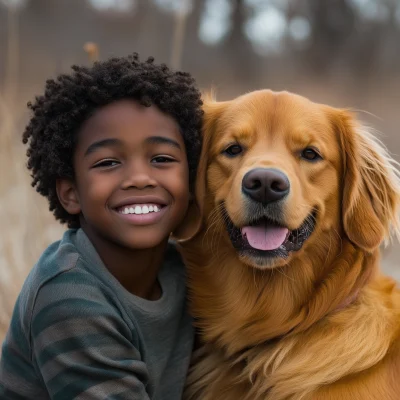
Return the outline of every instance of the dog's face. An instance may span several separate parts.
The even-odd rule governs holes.
[[[231,242],[242,261],[260,268],[279,266],[285,263],[306,245],[321,220],[329,230],[328,217],[332,224],[338,212],[337,195],[341,170],[341,160],[338,141],[328,116],[321,107],[303,98],[285,93],[275,94],[265,90],[239,98],[228,105],[216,122],[213,139],[209,149],[209,165],[207,175],[208,188],[212,195],[215,205],[224,216],[225,226]]]
[[[312,102],[302,97],[284,92],[280,93],[265,90],[250,93],[228,102],[205,102],[204,144],[197,186],[197,195],[203,211],[207,226],[231,243],[241,261],[253,267],[264,269],[285,265],[311,247],[326,232],[338,234],[342,227],[354,244],[371,251],[379,245],[387,231],[397,199],[385,164],[377,172],[359,171],[369,167],[375,162],[385,163],[386,158],[370,139],[361,137],[355,130],[352,117],[345,112]],[[384,195],[374,199],[374,183],[378,178],[381,189],[384,181],[388,186]]]

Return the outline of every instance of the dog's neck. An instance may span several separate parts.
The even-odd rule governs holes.
[[[350,295],[346,298],[344,300],[333,312],[338,312],[344,309],[345,309],[355,303],[358,298],[361,289],[356,289],[353,294]]]
[[[368,255],[353,246],[349,241],[343,240],[337,243],[329,243],[330,251],[323,245],[315,245],[308,251],[303,251],[299,257],[286,266],[278,269],[260,271],[242,264],[234,254],[216,251],[212,243],[208,245],[206,240],[199,238],[197,244],[193,243],[184,252],[189,271],[190,287],[194,294],[193,306],[194,314],[204,317],[198,322],[206,341],[216,342],[231,355],[237,354],[250,345],[255,345],[304,331],[331,313],[340,311],[356,301],[358,294],[366,284],[376,264],[375,260],[378,254]],[[212,270],[207,265],[218,265],[218,270]],[[199,254],[202,255],[201,264],[206,267],[199,267]]]

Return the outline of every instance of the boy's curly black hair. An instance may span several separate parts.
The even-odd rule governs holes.
[[[33,111],[33,115],[23,134],[23,144],[29,143],[27,152],[28,160],[27,166],[33,178],[32,185],[37,191],[48,199],[50,210],[60,222],[67,223],[70,228],[79,228],[79,216],[68,214],[59,202],[56,190],[56,179],[61,178],[74,178],[73,163],[73,156],[77,133],[85,120],[97,109],[120,99],[133,99],[145,106],[156,105],[160,110],[174,118],[180,127],[186,148],[188,158],[190,185],[193,187],[201,146],[201,134],[202,106],[201,95],[195,84],[194,80],[188,73],[171,71],[165,64],[155,65],[152,56],[144,62],[139,60],[138,53],[122,58],[112,58],[104,62],[97,62],[91,67],[73,66],[71,75],[63,74],[58,76],[56,80],[47,80],[44,95],[36,97],[34,104],[28,102],[28,107]]]

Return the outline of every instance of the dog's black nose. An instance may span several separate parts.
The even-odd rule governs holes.
[[[246,173],[242,181],[242,191],[253,200],[264,204],[274,202],[282,199],[289,193],[290,183],[286,175],[282,172],[276,169],[256,168]]]

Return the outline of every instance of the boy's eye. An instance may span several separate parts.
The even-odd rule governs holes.
[[[102,167],[106,168],[108,167],[112,167],[119,164],[119,162],[115,160],[110,159],[108,160],[104,160],[100,161],[93,165],[93,168]]]
[[[173,162],[174,160],[173,158],[166,156],[156,156],[158,157],[154,157],[151,161],[153,163],[164,163]]]

